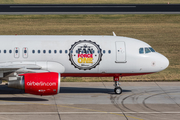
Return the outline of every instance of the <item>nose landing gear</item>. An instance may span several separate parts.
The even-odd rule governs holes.
[[[115,82],[114,87],[115,85],[114,92],[117,94],[121,94],[122,92],[122,88],[120,87],[119,80],[119,76],[115,76],[114,79]]]

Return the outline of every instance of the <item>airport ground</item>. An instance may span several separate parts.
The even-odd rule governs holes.
[[[180,2],[179,0],[37,0],[39,1],[35,0],[1,0],[0,3],[1,4],[168,4],[169,1],[169,4],[179,4]]]
[[[123,93],[119,95],[114,94],[113,89],[113,82],[97,82],[100,81],[112,81],[112,78],[63,78],[61,84],[61,93],[54,96],[38,96],[26,94],[21,90],[11,89],[4,85],[0,85],[0,120],[47,120],[51,119],[56,120],[83,120],[85,119],[90,120],[94,119],[99,120],[114,120],[118,119],[125,120],[179,120],[180,116],[180,82],[122,82],[121,85],[123,89]],[[3,35],[79,35],[112,35],[112,30],[119,36],[125,36],[139,39],[148,43],[157,51],[163,54],[170,60],[170,64],[168,68],[161,72],[149,75],[129,77],[125,77],[121,80],[133,81],[137,81],[141,80],[146,81],[157,81],[155,80],[169,81],[173,80],[178,81],[180,80],[180,58],[179,54],[180,48],[180,33],[179,35],[180,27],[180,15],[0,15],[0,34]],[[7,4],[6,0],[3,2]],[[65,82],[67,81],[73,81],[71,82]],[[95,81],[93,82],[87,82],[89,81]]]
[[[119,95],[114,94],[113,89],[113,82],[62,82],[61,85],[60,94],[53,96],[38,96],[26,94],[21,90],[13,89],[9,88],[5,85],[0,85],[0,120],[86,120],[125,120],[179,120],[180,114],[180,87],[180,82],[122,82],[121,86],[123,89],[123,94]]]

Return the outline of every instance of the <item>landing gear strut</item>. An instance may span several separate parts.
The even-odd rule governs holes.
[[[115,82],[114,87],[115,85],[114,92],[117,94],[121,94],[122,92],[122,90],[119,83],[119,76],[115,76],[114,79]]]

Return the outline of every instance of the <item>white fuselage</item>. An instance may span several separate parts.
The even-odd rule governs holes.
[[[117,75],[118,76],[135,75],[152,73],[157,72],[163,70],[168,67],[169,63],[168,59],[164,56],[159,53],[150,51],[146,53],[145,48],[151,48],[151,46],[146,43],[136,39],[124,37],[108,36],[52,36],[48,35],[44,36],[21,36],[17,35],[15,36],[0,36],[0,68],[6,66],[21,65],[21,70],[23,64],[25,69],[33,70],[58,72],[62,74],[62,76],[113,76]],[[29,65],[36,65],[41,68],[31,67],[26,67]],[[140,48],[143,48],[143,53],[139,54]],[[3,72],[7,72],[9,70],[3,69]],[[98,54],[98,49],[100,51]]]

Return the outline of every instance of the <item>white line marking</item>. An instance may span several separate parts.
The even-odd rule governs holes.
[[[129,114],[180,114],[180,112],[175,112],[171,111],[173,112],[59,112],[59,114],[124,114],[122,113]],[[14,115],[12,114],[17,115],[24,115],[29,114],[34,115],[38,115],[42,114],[45,115],[52,114],[50,115],[55,114],[57,114],[57,112],[0,112],[0,115]]]
[[[98,7],[101,8],[105,7],[110,8],[108,7],[115,8],[126,8],[137,7],[135,6],[10,6],[10,8],[69,8],[70,7],[75,8],[79,7],[77,8],[94,8]]]

